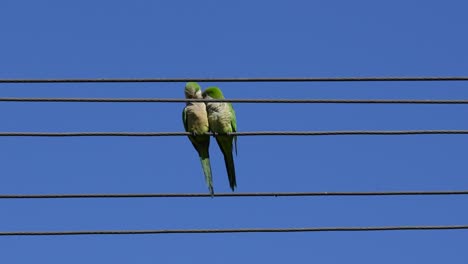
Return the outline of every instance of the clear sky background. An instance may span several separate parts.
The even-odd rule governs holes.
[[[194,1],[40,1],[2,0],[0,4],[0,78],[267,77],[426,76],[468,75],[467,2],[463,1]],[[467,197],[340,197],[149,199],[0,200],[0,231],[32,231],[287,227],[367,226],[407,225],[445,225],[468,224]],[[308,233],[40,237],[0,237],[0,263],[370,263],[467,263],[468,231],[400,231],[396,232]],[[427,135],[419,136],[262,137],[240,137],[236,165],[238,176],[238,192],[351,191],[440,190],[468,190],[467,135]],[[120,138],[0,138],[0,194],[94,193],[207,193],[197,155],[186,137]],[[239,131],[284,130],[384,130],[467,129],[468,107],[463,105],[335,105],[235,104]],[[0,103],[0,131],[41,131],[45,132],[88,131],[182,131],[181,112],[184,104]],[[452,99],[468,99],[468,82],[370,83],[217,83],[228,98]],[[183,97],[184,83],[90,84],[0,84],[0,97]],[[215,192],[230,192],[224,166],[218,146],[212,140],[211,150]]]

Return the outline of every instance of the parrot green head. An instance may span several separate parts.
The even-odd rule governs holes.
[[[185,97],[188,99],[202,99],[201,87],[200,86],[197,82],[187,82],[185,86]]]
[[[222,91],[217,87],[208,87],[203,93],[203,98],[208,99],[224,99],[224,97]]]

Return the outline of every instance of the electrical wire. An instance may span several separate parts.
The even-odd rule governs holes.
[[[86,235],[138,235],[161,234],[197,234],[220,233],[279,233],[302,232],[338,232],[389,231],[399,231],[446,230],[464,230],[468,229],[468,225],[446,225],[444,226],[387,226],[365,227],[317,227],[295,228],[251,228],[229,229],[174,229],[152,230],[111,230],[79,231],[26,231],[0,232],[0,236],[63,236]]]
[[[302,103],[315,104],[468,104],[468,100],[445,100],[423,99],[215,99],[190,99],[168,98],[24,98],[5,97],[0,98],[0,102],[54,102],[101,103],[175,103],[198,102],[221,102],[244,103],[297,103],[304,104]]]
[[[133,193],[111,194],[0,194],[0,199],[77,199],[100,198],[187,198],[238,197],[295,197],[318,196],[423,196],[446,195],[468,195],[468,190],[462,190],[458,191],[398,191],[376,192],[275,192],[253,193],[218,193],[213,195],[202,193]]]
[[[468,230],[468,225],[441,225],[439,226],[386,226],[364,227],[315,227],[293,228],[261,228],[217,229],[172,229],[150,230],[110,230],[56,231],[22,231],[0,232],[0,236],[63,236],[86,235],[130,235],[153,234],[197,234],[220,233],[273,233],[296,232],[334,232],[379,231],[442,230]],[[454,76],[452,77],[326,77],[309,77],[253,78],[160,78],[94,79],[1,79],[0,83],[138,83],[187,82],[191,81],[208,82],[357,82],[436,81],[468,81],[468,76]],[[372,99],[225,99],[223,100],[210,100],[210,102],[257,103],[299,103],[324,104],[468,104],[468,100]],[[344,135],[416,135],[439,134],[468,134],[468,130],[401,130],[397,131],[261,131],[228,133],[228,135],[247,136],[255,136],[259,135],[270,136],[321,136]],[[400,191],[378,192],[293,192],[271,193],[223,193],[215,194],[214,197],[281,197],[314,196],[359,196],[434,195],[468,195],[468,190],[460,191]],[[212,195],[199,193],[163,194],[151,193],[149,194],[6,194],[0,195],[0,199],[43,199],[88,198],[180,198],[212,197]],[[201,99],[146,98],[0,98],[0,102],[50,102],[139,103],[162,102],[168,103],[201,102],[208,101]],[[186,132],[0,132],[0,136],[71,137],[94,136],[187,136],[193,134]]]
[[[384,131],[369,131],[363,130],[361,131],[264,131],[242,132],[234,132],[228,133],[225,135],[238,136],[333,136],[356,135],[426,135],[443,134],[448,135],[450,134],[455,135],[468,134],[468,130],[406,130]],[[193,133],[187,132],[0,132],[0,137],[95,137],[99,136],[114,137],[145,137],[168,136],[185,136],[194,135]],[[207,133],[202,135],[221,136],[224,134]]]
[[[468,76],[424,76],[420,77],[257,77],[249,78],[251,77],[213,78],[104,78],[70,79],[0,79],[0,83],[127,83],[172,82],[188,82],[192,81],[201,82],[357,82],[380,81],[390,82],[391,81],[468,81]]]

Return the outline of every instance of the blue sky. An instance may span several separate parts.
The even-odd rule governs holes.
[[[449,76],[467,75],[468,62],[466,29],[468,4],[464,1],[238,1],[234,2],[208,1],[21,1],[5,0],[0,3],[0,78],[111,78],[198,77]],[[137,229],[362,226],[405,225],[451,225],[468,223],[467,197],[345,197],[170,199],[58,200],[0,200],[0,231],[108,230]],[[1,263],[130,263],[195,263],[284,262],[357,263],[466,263],[468,231],[425,231],[415,232],[239,234],[39,237],[0,237]],[[468,190],[466,153],[468,137],[461,135],[429,136],[241,137],[236,165],[238,176],[238,192],[443,190]],[[1,138],[0,194],[88,193],[180,193],[206,192],[198,157],[185,137],[149,138]],[[380,130],[467,129],[468,107],[460,105],[323,105],[235,104],[239,131],[280,130]],[[184,104],[0,103],[2,118],[0,131],[182,131],[181,112]],[[468,99],[467,82],[370,83],[216,83],[229,98],[453,99]],[[183,97],[183,83],[89,84],[0,84],[0,97]],[[219,149],[213,140],[211,150],[215,192],[229,192],[227,178]]]

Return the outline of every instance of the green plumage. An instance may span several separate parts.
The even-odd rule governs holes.
[[[223,154],[226,168],[227,171],[230,188],[234,191],[237,186],[235,168],[233,156],[232,150],[233,152],[232,144],[233,146],[233,136],[219,135],[215,137],[217,142]]]
[[[230,103],[207,102],[208,122],[209,120],[210,129],[215,135],[216,140],[223,154],[229,181],[230,188],[234,191],[237,186],[235,168],[233,156],[233,143],[237,155],[237,136],[225,135],[228,133],[237,131],[236,117],[234,109]],[[203,94],[203,98],[208,99],[225,99],[221,91],[218,87],[208,87]]]
[[[213,182],[209,157],[209,153],[210,135],[202,135],[209,132],[209,125],[205,103],[188,102],[182,113],[182,117],[185,131],[193,133],[195,135],[188,136],[199,156],[205,178],[205,181],[211,194],[214,194]],[[200,86],[194,82],[190,82],[186,84],[185,91],[185,97],[189,99],[201,99],[202,97]]]

